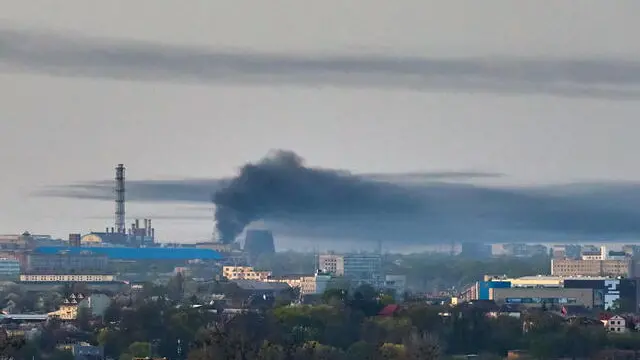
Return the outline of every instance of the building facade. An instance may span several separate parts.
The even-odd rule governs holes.
[[[564,283],[564,288],[575,289],[590,289],[594,291],[594,302],[602,306],[605,310],[617,308],[622,311],[631,312],[637,312],[640,308],[638,305],[640,298],[640,288],[639,284],[640,280],[636,279],[567,279]]]
[[[356,284],[368,284],[375,287],[379,287],[383,285],[382,266],[382,259],[380,254],[349,254],[344,257],[344,276]]]
[[[21,271],[21,268],[19,260],[12,258],[0,258],[0,278],[11,278],[19,276]]]
[[[312,276],[305,276],[301,277],[300,295],[304,295],[323,294],[327,289],[332,277],[328,274],[317,273]]]
[[[230,280],[249,280],[266,281],[271,275],[271,271],[260,271],[256,270],[252,267],[246,266],[223,266],[223,276]]]
[[[491,288],[489,291],[489,300],[493,300],[498,304],[516,304],[529,307],[539,307],[546,306],[550,307],[566,305],[580,305],[589,308],[602,305],[594,302],[594,293],[593,289],[578,289],[556,288]]]
[[[608,319],[602,321],[605,327],[605,328],[608,332],[617,333],[623,333],[627,332],[626,319],[618,315],[615,315]]]
[[[551,259],[551,275],[556,276],[600,276],[623,277],[633,277],[635,264],[633,259],[629,258],[622,259],[607,259],[603,260],[595,259]]]
[[[27,257],[25,272],[29,274],[74,274],[105,273],[108,266],[108,257],[104,255],[93,254],[89,253],[85,254],[81,253],[77,254],[64,253],[50,254],[30,253]]]
[[[344,276],[344,256],[335,254],[322,254],[318,256],[318,268],[324,271],[332,274],[336,276]]]
[[[368,284],[378,288],[384,286],[384,279],[382,275],[382,259],[380,254],[373,254],[357,253],[355,254],[347,254],[343,255],[329,254],[319,255],[318,260],[320,270],[338,276],[343,276],[348,279],[356,285],[361,284]]]

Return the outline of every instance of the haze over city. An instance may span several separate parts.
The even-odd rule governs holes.
[[[635,118],[640,108],[640,47],[629,38],[640,27],[634,21],[640,5],[633,1],[620,1],[614,6],[596,1],[547,3],[531,1],[450,2],[420,1],[366,1],[301,3],[288,1],[228,6],[204,1],[186,5],[168,1],[109,2],[95,4],[72,0],[62,3],[1,1],[0,28],[0,140],[5,149],[0,159],[3,172],[1,232],[16,233],[26,230],[63,236],[69,232],[99,230],[112,221],[113,205],[110,201],[42,196],[43,192],[69,185],[111,181],[115,164],[125,163],[132,196],[127,209],[129,217],[153,217],[160,241],[202,240],[211,237],[213,215],[207,191],[196,190],[182,179],[231,179],[246,162],[256,163],[273,149],[291,150],[304,159],[306,166],[345,170],[358,174],[419,173],[433,176],[448,171],[431,191],[440,196],[437,213],[417,230],[432,230],[431,236],[467,239],[470,234],[450,232],[456,223],[476,218],[484,240],[515,235],[521,240],[596,238],[626,241],[640,236],[637,226],[640,172],[636,165],[638,123]],[[269,222],[282,247],[295,247],[305,235],[340,238],[345,226],[318,235],[302,222]],[[168,180],[189,190],[188,198],[144,198],[159,180]],[[488,221],[475,215],[486,213],[486,203],[499,208],[499,217]],[[597,187],[554,187],[550,184],[597,183]],[[435,219],[453,226],[434,230]],[[497,176],[454,176],[470,172]],[[105,197],[104,187],[89,197]],[[442,181],[455,182],[457,186],[443,186]]]

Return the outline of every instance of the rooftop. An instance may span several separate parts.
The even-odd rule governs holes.
[[[285,290],[290,288],[288,284],[284,283],[274,282],[265,282],[254,280],[249,280],[244,279],[240,280],[234,280],[233,282],[237,284],[241,289],[246,290],[272,291],[278,291]]]

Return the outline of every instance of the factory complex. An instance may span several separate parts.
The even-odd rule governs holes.
[[[269,230],[249,230],[246,234],[245,245],[246,251],[241,250],[239,244],[224,244],[214,240],[189,244],[161,244],[156,241],[156,232],[151,219],[136,219],[126,228],[125,169],[123,163],[115,167],[114,201],[115,200],[114,224],[106,227],[104,232],[72,233],[65,239],[55,239],[50,236],[32,234],[26,231],[18,235],[0,235],[0,280],[11,281],[23,286],[29,291],[39,291],[65,284],[82,283],[93,288],[117,291],[133,283],[152,280],[173,274],[177,271],[194,270],[200,278],[213,278],[221,267],[229,263],[245,265],[262,254],[275,252],[273,236]]]

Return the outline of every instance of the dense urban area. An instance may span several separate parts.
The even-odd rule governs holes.
[[[0,306],[0,349],[5,359],[107,359],[130,360],[141,358],[188,359],[468,359],[559,359],[563,358],[632,359],[640,357],[640,267],[636,259],[640,246],[563,245],[463,243],[433,252],[398,254],[379,249],[370,252],[332,253],[277,252],[273,235],[268,229],[247,229],[240,241],[227,242],[209,241],[190,244],[158,244],[151,219],[137,220],[125,227],[124,168],[121,164],[116,169],[115,223],[101,232],[70,234],[66,240],[28,233],[0,236]]]

